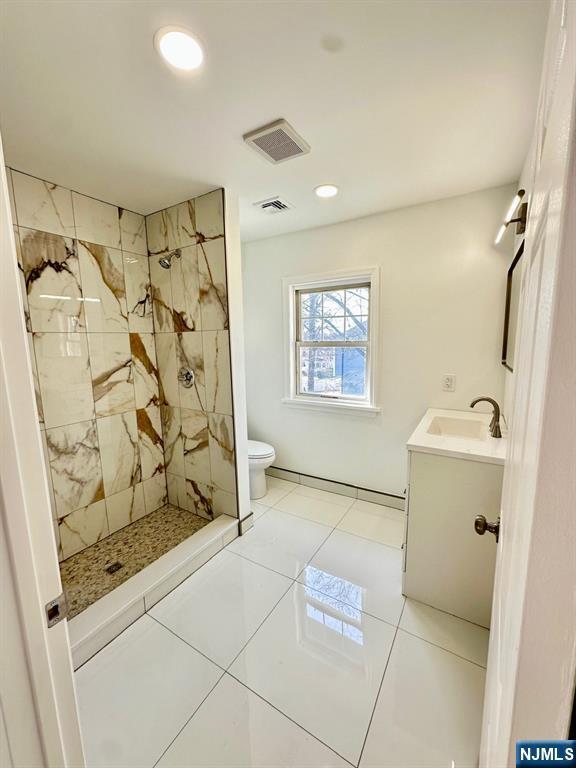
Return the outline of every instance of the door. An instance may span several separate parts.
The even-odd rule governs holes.
[[[575,261],[576,224],[574,134],[576,27],[576,3],[558,0],[551,5],[538,117],[531,165],[526,180],[530,201],[522,282],[522,311],[510,443],[504,479],[501,513],[501,535],[498,547],[480,762],[482,768],[502,768],[515,765],[515,741],[522,739],[567,739],[576,670],[576,490],[576,446]]]
[[[1,598],[3,623],[0,639],[2,661],[0,683],[2,722],[0,730],[1,752],[15,768],[31,768],[39,766],[82,768],[84,762],[73,680],[72,664],[66,620],[48,628],[45,605],[60,594],[61,586],[41,440],[37,419],[31,367],[28,352],[3,153],[0,143],[0,524],[2,564]]]

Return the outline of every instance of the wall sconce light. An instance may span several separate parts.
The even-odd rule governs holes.
[[[497,233],[494,244],[498,245],[503,237],[509,224],[516,223],[516,234],[521,234],[525,233],[527,214],[528,203],[521,201],[525,194],[525,189],[520,189],[515,196]],[[517,211],[520,206],[519,214],[516,218],[512,218]]]

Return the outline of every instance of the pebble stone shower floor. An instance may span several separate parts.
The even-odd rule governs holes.
[[[206,519],[171,505],[166,505],[62,562],[60,566],[61,577],[69,608],[69,618],[73,617],[114,589],[210,522]]]

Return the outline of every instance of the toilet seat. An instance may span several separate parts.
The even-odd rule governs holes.
[[[248,455],[249,459],[264,459],[274,457],[274,448],[270,445],[260,441],[248,440]]]

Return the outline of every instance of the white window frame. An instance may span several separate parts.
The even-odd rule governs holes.
[[[379,319],[380,278],[378,266],[351,270],[339,270],[326,273],[286,277],[283,282],[285,389],[282,401],[285,405],[329,411],[355,412],[360,414],[375,415],[381,411],[375,400],[376,386],[377,359],[379,347],[378,341]],[[298,291],[344,287],[361,283],[370,284],[369,316],[369,341],[367,359],[367,394],[365,399],[299,394],[297,390],[297,326],[296,297]]]

